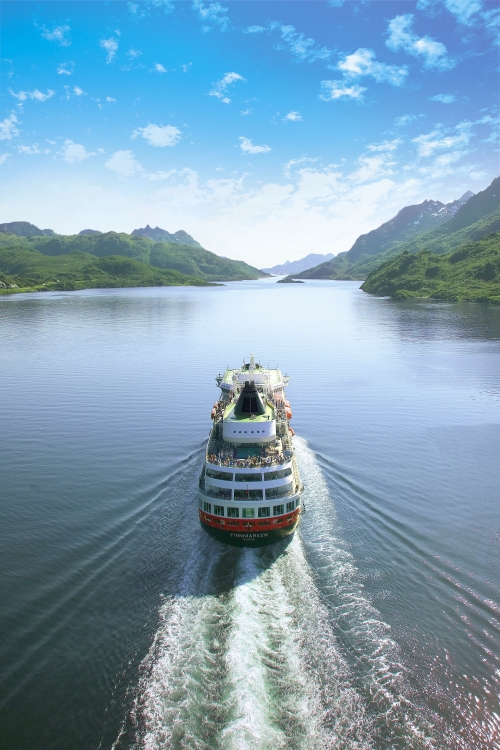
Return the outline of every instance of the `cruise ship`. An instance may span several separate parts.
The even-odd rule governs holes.
[[[294,432],[289,423],[293,413],[283,390],[290,379],[278,369],[265,368],[252,357],[239,369],[229,369],[215,379],[222,394],[211,411],[212,424],[198,490],[199,515],[202,526],[210,535],[227,544],[243,547],[258,547],[272,544],[293,533],[299,522],[301,511],[300,495],[303,488],[299,474],[292,442]]]

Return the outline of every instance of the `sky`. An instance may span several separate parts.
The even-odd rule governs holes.
[[[150,224],[174,232],[183,228],[210,251],[262,267],[311,254],[347,251],[358,236],[392,218],[402,207],[430,199],[450,202],[466,192],[483,190],[499,173],[498,136],[500,8],[495,0],[301,0],[212,2],[165,0],[135,0],[131,2],[34,2],[1,2],[0,176],[3,197],[0,222],[25,221],[71,235],[85,229],[125,232]]]

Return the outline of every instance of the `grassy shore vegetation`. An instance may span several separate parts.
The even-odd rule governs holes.
[[[155,268],[144,262],[128,257],[113,255],[100,258],[78,250],[56,256],[45,256],[37,250],[25,248],[22,242],[16,245],[0,234],[0,293],[6,294],[11,293],[56,290],[71,291],[88,288],[102,288],[185,285],[205,286],[209,284],[206,279],[193,275],[188,275],[176,270]]]
[[[422,249],[413,254],[406,251],[384,263],[381,267],[371,273],[361,287],[366,292],[382,296],[390,296],[396,299],[405,299],[417,297],[424,297],[450,301],[466,300],[471,301],[500,303],[500,231],[488,235],[477,241],[468,242],[451,252],[440,254],[433,253],[428,249]]]
[[[1,246],[21,247],[38,251],[45,256],[62,256],[76,251],[103,258],[109,256],[125,256],[161,269],[169,269],[210,281],[227,281],[256,279],[265,275],[258,269],[243,262],[221,257],[200,247],[166,242],[156,242],[140,235],[131,235],[124,233],[108,232],[99,234],[22,237],[6,233],[0,233],[0,242]]]

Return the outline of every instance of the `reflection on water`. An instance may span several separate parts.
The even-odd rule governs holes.
[[[1,526],[0,706],[3,744],[11,750],[79,747],[152,748],[420,748],[485,750],[498,746],[499,563],[498,490],[500,475],[500,308],[469,304],[399,303],[364,295],[353,282],[317,282],[294,286],[262,281],[208,289],[142,289],[12,296],[0,299]],[[214,375],[251,352],[288,372],[307,511],[293,540],[259,550],[238,550],[221,545],[203,533],[197,522],[196,483],[216,392]]]

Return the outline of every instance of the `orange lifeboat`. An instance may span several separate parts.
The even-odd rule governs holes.
[[[287,419],[289,420],[291,419],[293,415],[292,410],[288,402],[285,409]]]
[[[217,412],[217,408],[218,404],[216,403],[215,403],[211,412],[211,419],[214,420]]]

